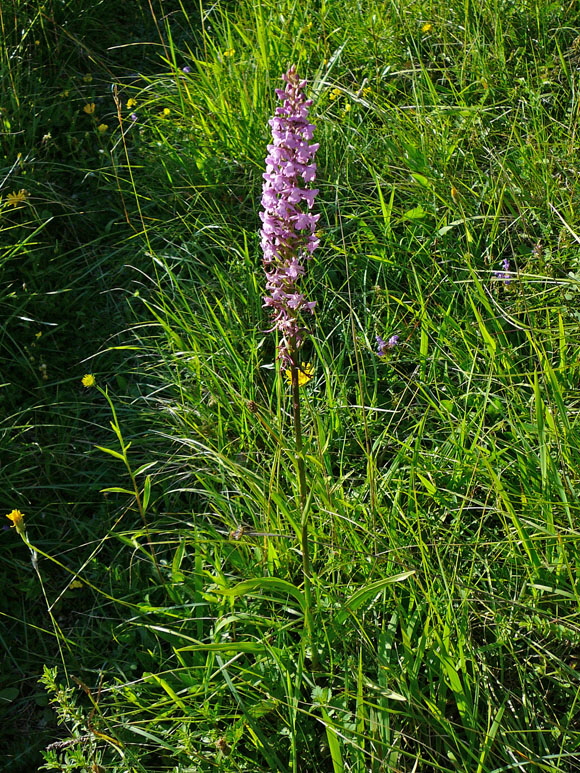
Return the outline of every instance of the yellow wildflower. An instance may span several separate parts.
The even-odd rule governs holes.
[[[137,100],[133,98],[129,98],[127,101],[126,106],[127,109],[131,109],[133,107],[137,105]]]
[[[108,125],[107,125],[103,123],[100,124],[99,124],[97,128],[98,132],[102,134],[108,131]]]
[[[84,105],[83,110],[87,115],[91,115],[94,114],[96,107],[95,103],[88,103]]]
[[[6,517],[12,521],[12,527],[15,527],[18,533],[22,535],[25,531],[25,526],[23,521],[24,515],[22,512],[17,509],[13,509]]]
[[[73,580],[70,584],[68,588],[72,590],[75,589],[83,588],[84,586],[82,582],[78,580]]]
[[[423,33],[427,33],[431,31],[433,27],[432,23],[427,22],[422,25],[421,30]]]
[[[83,82],[86,83],[91,83],[93,80],[93,75],[89,73],[88,73],[83,76]]]
[[[364,87],[362,90],[362,94],[363,96],[367,96],[371,94],[372,92],[372,88],[368,87]]]
[[[330,92],[330,98],[331,100],[335,100],[340,97],[342,93],[340,89],[336,88]]]
[[[59,95],[61,98],[65,98],[69,96],[70,93],[69,90],[63,90]]]
[[[235,55],[235,50],[236,49],[232,48],[225,51],[224,51],[223,55],[226,57],[231,57]]]
[[[7,195],[7,203],[12,206],[16,207],[20,204],[26,201],[29,195],[25,189],[22,189],[17,192],[12,192]]]
[[[451,196],[454,202],[458,204],[459,198],[460,198],[458,189],[453,185],[452,185],[450,190]]]
[[[85,374],[82,379],[81,382],[84,386],[88,388],[92,387],[96,385],[96,381],[94,375],[90,374]]]
[[[350,112],[351,108],[351,105],[347,103],[344,107],[344,113]]]
[[[164,108],[161,114],[163,118],[164,117],[168,117],[171,112],[171,109],[167,108]]]
[[[314,374],[314,368],[312,364],[303,362],[298,370],[298,386],[300,387],[308,383],[312,378]],[[291,369],[286,369],[285,374],[286,378],[289,384],[293,383],[292,382],[292,373]]]

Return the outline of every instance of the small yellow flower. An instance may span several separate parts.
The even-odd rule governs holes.
[[[366,97],[367,96],[369,96],[372,92],[372,88],[368,87],[364,87],[362,90],[362,95]]]
[[[423,33],[427,33],[431,31],[433,27],[432,23],[427,22],[422,25],[421,30]]]
[[[340,97],[342,93],[340,89],[336,88],[330,92],[330,98],[331,100],[335,100]]]
[[[12,521],[12,527],[15,527],[19,534],[23,534],[25,530],[25,526],[23,521],[24,515],[22,512],[17,509],[13,509],[6,517]]]
[[[91,83],[93,80],[93,75],[89,73],[88,73],[83,76],[83,82],[86,83]]]
[[[344,113],[346,113],[350,112],[351,108],[351,105],[347,103],[344,107]]]
[[[308,383],[312,378],[314,374],[314,368],[312,364],[303,362],[298,370],[298,386],[300,387]],[[291,369],[286,369],[285,374],[286,378],[289,384],[292,384],[292,373]]]
[[[235,50],[236,49],[232,48],[225,51],[224,51],[223,55],[226,57],[231,57],[235,55]]]
[[[91,115],[94,114],[96,107],[95,103],[88,103],[83,106],[83,110],[87,115]]]
[[[74,590],[72,589],[76,589],[83,588],[84,586],[82,582],[78,580],[73,580],[69,586],[69,589]]]
[[[170,115],[171,111],[171,109],[169,108],[164,108],[161,114],[162,117],[166,117]]]
[[[7,195],[7,203],[12,206],[16,207],[20,204],[26,201],[29,195],[25,189],[22,189],[17,192],[12,192]]]
[[[104,134],[108,129],[108,125],[102,123],[98,125],[97,129],[99,133]]]
[[[82,379],[81,382],[84,386],[88,388],[92,387],[96,385],[96,381],[94,375],[90,374],[85,374]]]
[[[69,90],[63,90],[59,95],[61,98],[65,98],[69,96],[70,93]]]
[[[458,204],[459,198],[460,198],[458,189],[454,186],[452,185],[450,190],[451,196],[454,202]]]
[[[127,109],[131,109],[131,108],[136,106],[137,104],[137,100],[133,98],[129,98],[127,101],[126,106]]]

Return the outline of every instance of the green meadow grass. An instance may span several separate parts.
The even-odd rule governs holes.
[[[575,4],[526,0],[469,2],[169,2],[88,5],[15,1],[2,9],[2,168],[0,196],[2,479],[7,509],[25,512],[27,545],[13,529],[4,533],[0,714],[4,769],[138,773],[266,772],[335,773],[571,773],[580,766],[579,599],[579,356],[580,220],[578,118],[580,16]],[[307,80],[316,130],[321,241],[304,283],[318,310],[302,356],[315,373],[301,391],[315,636],[308,637],[290,387],[275,365],[276,343],[264,309],[258,214],[266,145],[281,76],[293,62]],[[375,339],[397,334],[400,343],[379,359]],[[98,388],[81,385],[84,374],[94,374]]]

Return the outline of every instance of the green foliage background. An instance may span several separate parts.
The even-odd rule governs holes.
[[[579,199],[578,111],[580,18],[576,4],[538,0],[281,2],[111,2],[12,0],[1,5],[0,343],[1,475],[6,510],[24,511],[29,546],[7,527],[3,534],[0,720],[4,771],[351,771],[500,773],[507,770],[569,773],[579,766],[578,602],[580,598],[578,377]],[[257,217],[268,128],[281,75],[293,62],[308,80],[317,132],[322,243],[308,270],[307,293],[319,303],[312,336],[303,353],[316,375],[302,391],[319,668],[303,631],[304,598],[289,389],[275,369],[275,339],[265,331]],[[398,334],[401,342],[383,359],[375,354],[375,337]],[[84,373],[94,373],[101,391],[81,386]],[[509,282],[496,275],[509,260]]]

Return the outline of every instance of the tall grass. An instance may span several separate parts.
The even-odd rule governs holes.
[[[105,48],[90,53],[116,88],[105,97],[104,73],[87,82],[75,58],[62,65],[79,91],[74,116],[59,134],[58,151],[26,169],[16,155],[40,147],[34,129],[7,138],[2,207],[3,303],[8,312],[1,360],[19,363],[5,390],[5,488],[26,519],[28,541],[38,552],[38,575],[14,532],[6,534],[4,638],[6,661],[0,689],[5,725],[43,736],[43,762],[19,741],[5,757],[5,770],[211,771],[391,771],[489,773],[504,771],[572,772],[580,764],[578,650],[578,296],[577,10],[561,2],[347,3],[134,4],[147,42],[139,55],[109,27]],[[309,268],[308,293],[318,304],[313,337],[302,358],[312,363],[315,377],[300,390],[307,478],[315,636],[304,637],[305,602],[300,544],[301,497],[294,467],[290,387],[275,365],[275,340],[266,330],[256,216],[274,91],[291,62],[309,82],[317,131],[322,244]],[[90,31],[92,15],[80,16],[78,32],[40,7],[14,3],[14,18],[43,46],[38,28],[64,48]],[[21,105],[34,93],[35,52],[6,36],[2,55]],[[39,118],[51,115],[64,75],[45,67]],[[68,170],[84,209],[52,183]],[[376,335],[400,339],[383,357],[376,356]],[[68,225],[66,245],[58,248],[54,220]],[[8,191],[31,192],[17,207],[6,203]],[[102,391],[82,388],[80,378],[91,371]],[[47,360],[46,340],[54,341],[55,373]],[[12,105],[3,120],[25,125]],[[107,132],[82,108],[92,103]],[[62,330],[54,302],[70,323]]]

